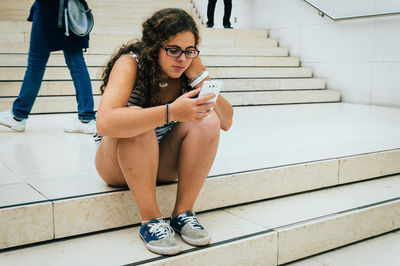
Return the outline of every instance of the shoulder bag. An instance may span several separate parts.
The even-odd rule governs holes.
[[[58,28],[62,28],[63,17],[64,17],[65,29],[65,35],[70,37],[69,31],[76,35],[80,37],[84,37],[90,33],[94,25],[94,21],[92,13],[85,0],[67,0],[67,4],[64,8],[64,0],[59,0]]]

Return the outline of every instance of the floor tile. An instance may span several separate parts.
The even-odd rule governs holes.
[[[22,183],[17,183],[5,185],[0,185],[0,207],[4,207],[8,206],[24,204],[28,203],[35,202],[47,201],[47,198],[42,195],[26,183],[20,182]]]

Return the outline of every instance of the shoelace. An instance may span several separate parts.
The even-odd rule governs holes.
[[[185,214],[181,215],[183,216],[177,216],[180,217],[187,225],[188,223],[190,227],[195,228],[202,229],[202,227],[197,220],[197,219],[194,215],[192,216],[184,216]]]
[[[154,234],[160,239],[164,238],[168,236],[172,236],[175,234],[172,228],[164,221],[160,221],[159,223],[149,223],[147,226],[150,228],[149,231],[152,234],[150,235],[154,235]]]

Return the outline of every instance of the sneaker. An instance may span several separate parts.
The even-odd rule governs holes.
[[[147,248],[151,251],[158,254],[165,255],[175,255],[181,251],[181,246],[177,242],[174,237],[174,232],[170,226],[162,219],[152,219],[147,223],[141,225],[140,232],[140,236],[145,243]]]
[[[170,224],[173,229],[179,233],[180,233],[184,241],[191,245],[200,246],[207,245],[211,242],[211,238],[207,231],[200,225],[194,213],[188,211],[185,213],[181,214],[174,217],[171,217]]]
[[[12,130],[21,132],[25,131],[26,119],[23,119],[20,121],[15,120],[11,110],[7,110],[9,111],[1,112],[0,115],[0,125],[2,125],[11,128]]]
[[[78,133],[91,134],[95,131],[96,127],[96,123],[94,119],[89,121],[90,122],[83,122],[76,118],[71,123],[66,126],[65,125],[64,131],[68,133]]]

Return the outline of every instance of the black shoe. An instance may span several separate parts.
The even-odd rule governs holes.
[[[230,25],[224,25],[224,28],[228,29],[232,29],[234,28]]]
[[[213,25],[209,24],[207,24],[207,28],[213,28]]]

